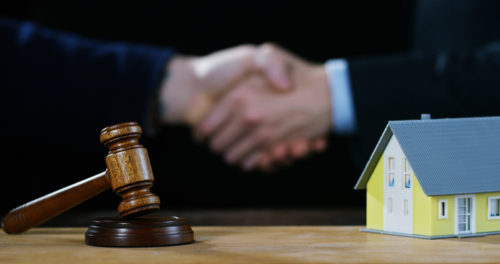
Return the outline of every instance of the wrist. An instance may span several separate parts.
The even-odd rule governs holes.
[[[333,96],[331,93],[330,85],[329,85],[327,73],[323,64],[315,64],[312,68],[310,76],[311,76],[311,80],[314,84],[313,86],[319,90],[318,93],[320,95],[318,98],[318,104],[321,109],[320,111],[323,117],[322,122],[324,126],[330,128],[333,122],[332,113],[331,97]]]
[[[182,57],[180,56],[172,58],[166,67],[166,76],[161,84],[159,97],[160,111],[160,120],[164,122],[173,123],[186,122],[186,113],[192,99],[196,85],[196,79],[191,65],[192,57]]]

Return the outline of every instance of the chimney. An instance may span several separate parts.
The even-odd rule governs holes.
[[[422,113],[421,116],[421,120],[430,120],[431,118],[431,114],[426,113]]]

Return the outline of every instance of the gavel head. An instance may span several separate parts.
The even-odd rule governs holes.
[[[154,181],[151,167],[147,151],[139,142],[142,132],[141,127],[135,122],[128,122],[115,125],[105,128],[101,131],[100,140],[109,150],[106,160],[108,180],[114,192],[121,196],[122,200],[118,207],[118,212],[121,217],[131,217],[145,214],[160,208],[160,201],[159,197],[150,191]]]

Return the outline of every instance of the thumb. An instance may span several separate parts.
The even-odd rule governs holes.
[[[274,58],[276,59],[272,59],[264,70],[264,72],[269,81],[273,84],[274,87],[281,91],[287,91],[290,87],[290,76],[288,68],[288,64],[283,61],[278,60],[280,59]]]
[[[255,53],[255,48],[250,45],[242,45],[236,47],[223,50],[201,57],[194,59],[192,63],[192,70],[196,79],[200,81],[205,88],[204,92],[212,96],[216,97],[222,94],[229,89],[231,85],[252,71],[255,71],[254,61]]]
[[[290,70],[291,66],[281,54],[277,52],[271,51],[267,49],[261,49],[257,54],[255,58],[255,64],[257,69],[264,74],[267,79],[274,87],[280,91],[285,91],[289,90],[291,85],[290,76]]]

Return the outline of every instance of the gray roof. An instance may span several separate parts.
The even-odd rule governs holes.
[[[395,135],[415,174],[425,194],[429,196],[439,195],[491,192],[500,191],[500,116],[495,117],[461,118],[398,121],[389,121],[366,166],[354,188],[358,190],[366,188],[367,182],[391,137]]]

